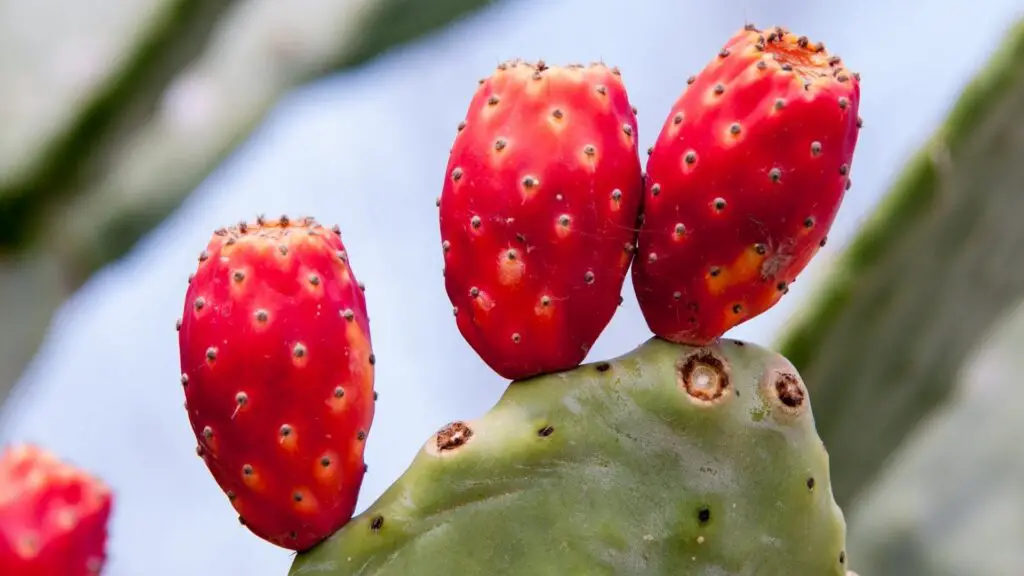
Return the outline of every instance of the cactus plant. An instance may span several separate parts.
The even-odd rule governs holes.
[[[293,250],[304,245],[324,247],[324,232],[309,218],[296,231],[285,215],[270,230],[264,222],[216,232],[188,289],[179,345],[191,423],[210,471],[244,518],[260,518],[251,530],[265,539],[300,551],[291,573],[328,575],[586,573],[786,574],[846,575],[846,522],[832,495],[828,455],[816,431],[807,389],[787,359],[751,343],[714,338],[693,346],[656,337],[620,359],[573,368],[610,319],[614,292],[620,289],[633,252],[634,222],[642,207],[635,120],[617,70],[603,66],[559,68],[503,63],[493,79],[483,81],[469,109],[487,108],[463,126],[445,172],[441,210],[446,260],[458,282],[448,281],[449,296],[480,298],[490,287],[466,289],[467,275],[496,276],[497,298],[486,309],[469,302],[479,335],[456,308],[459,330],[492,368],[513,381],[496,407],[479,420],[451,423],[432,436],[407,472],[368,511],[350,520],[351,509],[303,510],[312,460],[287,451],[294,428],[284,425],[272,458],[264,457],[273,422],[299,414],[309,424],[333,401],[329,392],[365,354],[354,353],[353,339],[366,344],[358,350],[369,352],[368,334],[330,331],[344,318],[352,277],[337,285],[328,282],[338,270],[352,275],[339,239],[327,253]],[[522,285],[523,269],[536,256],[545,271],[575,264],[542,242],[532,255],[529,241],[566,225],[529,201],[610,206],[612,228],[622,229],[591,267],[617,271],[599,297],[583,295],[605,310],[595,319],[565,316],[567,333],[544,334],[558,361],[537,360],[538,349],[518,350],[518,331],[502,346],[478,346],[504,334],[509,322],[523,322],[501,307],[533,302],[539,287],[566,295],[594,284],[596,271],[583,268],[575,280]],[[320,325],[321,344],[338,351],[338,361],[306,366],[306,348],[295,333],[263,329],[274,317],[289,329]],[[254,383],[264,390],[283,384],[284,411],[267,405],[242,439],[248,396],[227,393]],[[616,188],[630,187],[629,204],[609,193],[596,203],[591,178],[561,170],[582,163],[592,171],[611,170]],[[311,438],[318,454],[334,443],[357,463],[363,454],[340,428]],[[569,149],[557,141],[553,153],[516,155],[515,138],[531,131],[534,144],[557,136],[569,140]],[[362,475],[331,484],[349,505]],[[525,226],[526,234],[487,233],[492,223]],[[258,293],[248,286],[250,275],[277,279]],[[716,214],[700,210],[688,215],[697,229]],[[218,376],[221,343],[234,354]],[[241,452],[241,447],[265,465],[266,476]],[[855,105],[843,123],[856,130]],[[293,306],[272,306],[286,294]],[[487,325],[492,309],[499,310],[499,320]],[[314,274],[296,281],[296,269]],[[250,300],[262,292],[267,305]]]
[[[786,359],[762,347],[728,339],[707,347],[688,347],[653,338],[632,352],[611,361],[583,365],[573,370],[512,383],[495,407],[480,419],[449,424],[429,439],[406,473],[372,506],[319,546],[296,557],[290,576],[374,576],[417,574],[805,574],[842,576],[846,573],[845,522],[830,492],[828,456],[816,434],[809,398],[798,374]]]
[[[842,508],[853,501],[919,421],[950,394],[957,369],[975,344],[1024,291],[1024,276],[1015,265],[1024,237],[1015,216],[1024,211],[1018,150],[1024,148],[1019,112],[1024,104],[1024,20],[988,69],[966,92],[947,123],[901,178],[884,206],[840,261],[832,281],[780,344],[783,355],[740,341],[721,340],[700,349],[655,339],[620,358],[511,384],[495,408],[478,420],[452,423],[431,437],[406,474],[370,508],[317,547],[296,557],[291,575],[442,573],[795,573],[849,575]],[[206,155],[175,185],[139,199],[125,193],[162,155],[128,155],[98,170],[78,169],[45,178],[68,178],[68,187],[18,188],[33,179],[32,172],[0,196],[0,217],[25,216],[4,230],[0,282],[45,278],[74,289],[99,265],[118,255],[180,200],[183,184],[210,165]],[[51,210],[50,193],[77,197],[67,210]],[[350,55],[373,51],[355,34]],[[370,16],[406,17],[415,11],[383,10]],[[142,142],[158,142],[159,132],[143,131]],[[224,139],[215,139],[207,152],[226,149]],[[816,428],[835,455],[832,467]],[[74,168],[91,167],[91,159],[75,158]],[[814,394],[818,425],[810,411],[810,394]],[[57,300],[44,297],[47,316]],[[16,250],[35,259],[8,258]],[[798,370],[812,381],[805,388]],[[21,313],[16,303],[3,309]]]

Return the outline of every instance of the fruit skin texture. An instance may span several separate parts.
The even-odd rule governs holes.
[[[34,445],[22,444],[6,448],[0,459],[0,574],[23,576],[96,576],[100,574],[106,561],[105,549],[113,498],[109,487],[100,480],[69,464],[60,461],[52,454]]]
[[[760,31],[748,27],[730,39],[721,53],[695,78],[673,107],[648,158],[643,220],[632,279],[644,318],[657,336],[679,343],[706,344],[738,324],[760,314],[774,306],[824,242],[849,184],[850,167],[859,131],[859,79],[819,45],[779,29]]]
[[[203,253],[187,292],[179,338],[182,378],[188,416],[198,442],[197,451],[245,524],[255,535],[287,549],[302,550],[320,541],[351,518],[364,474],[364,447],[374,413],[374,361],[364,294],[354,275],[338,229],[328,230],[308,219],[294,221],[284,218],[275,222],[259,221],[216,232]]]
[[[479,86],[454,142],[439,203],[446,287],[460,332],[485,363],[506,379],[517,379],[576,367],[610,321],[620,301],[621,288],[635,248],[636,226],[642,195],[641,168],[637,150],[637,123],[618,70],[602,65],[558,67],[515,61],[503,64]]]
[[[724,339],[708,348],[692,348],[654,339],[611,362],[585,365],[574,370],[511,384],[492,411],[477,420],[450,424],[428,441],[404,475],[365,512],[317,547],[296,557],[290,576],[382,576],[470,574],[505,575],[672,575],[843,576],[847,566],[844,519],[832,496],[827,453],[816,432],[805,386],[788,360],[762,347]]]

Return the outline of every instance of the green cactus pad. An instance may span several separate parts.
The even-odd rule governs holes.
[[[845,521],[830,489],[828,455],[816,432],[805,386],[788,360],[762,347],[731,340],[704,349],[680,346],[654,339],[616,360],[581,366],[574,370],[511,384],[497,405],[481,419],[450,424],[431,437],[405,474],[370,508],[313,550],[297,555],[290,576],[395,575],[484,575],[577,576],[659,574],[717,576],[845,576]]]

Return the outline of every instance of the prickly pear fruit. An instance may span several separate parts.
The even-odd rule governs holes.
[[[105,483],[36,446],[23,444],[6,448],[0,459],[0,574],[16,576],[97,576],[102,572],[106,559],[105,549],[109,519],[112,507],[112,493]]]
[[[850,181],[850,168],[858,135],[859,77],[846,69],[838,57],[830,56],[821,45],[778,28],[762,31],[748,27],[731,38],[717,57],[695,78],[674,105],[653,148],[647,164],[647,187],[633,281],[643,315],[654,334],[673,342],[706,345],[732,327],[773,307],[824,242]]]
[[[319,546],[295,558],[291,576],[365,576],[469,574],[505,575],[620,574],[844,576],[846,565],[844,517],[832,497],[827,453],[815,430],[806,389],[794,367],[784,358],[759,346],[723,339],[712,347],[694,348],[653,339],[621,358],[512,384],[494,409],[478,420],[449,424],[429,440],[405,474],[372,506]]]
[[[482,81],[455,139],[439,201],[446,288],[460,332],[485,363],[506,379],[516,379],[576,367],[613,317],[635,245],[635,227],[642,195],[641,169],[637,149],[637,123],[618,70],[601,65],[561,67],[515,61],[500,65],[494,75]]]
[[[198,269],[190,281],[179,331],[181,374],[189,420],[198,441],[197,451],[247,527],[259,537],[285,548],[299,550],[312,546],[351,519],[364,473],[364,446],[374,413],[374,358],[363,291],[354,274],[338,228],[327,230],[310,219],[293,221],[283,217],[278,222],[258,221],[217,231],[199,258]]]

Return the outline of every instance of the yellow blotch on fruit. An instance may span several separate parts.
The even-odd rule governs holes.
[[[510,286],[519,283],[525,273],[525,264],[522,259],[520,252],[514,248],[510,248],[501,252],[498,257],[498,278],[500,283],[505,286]]]

